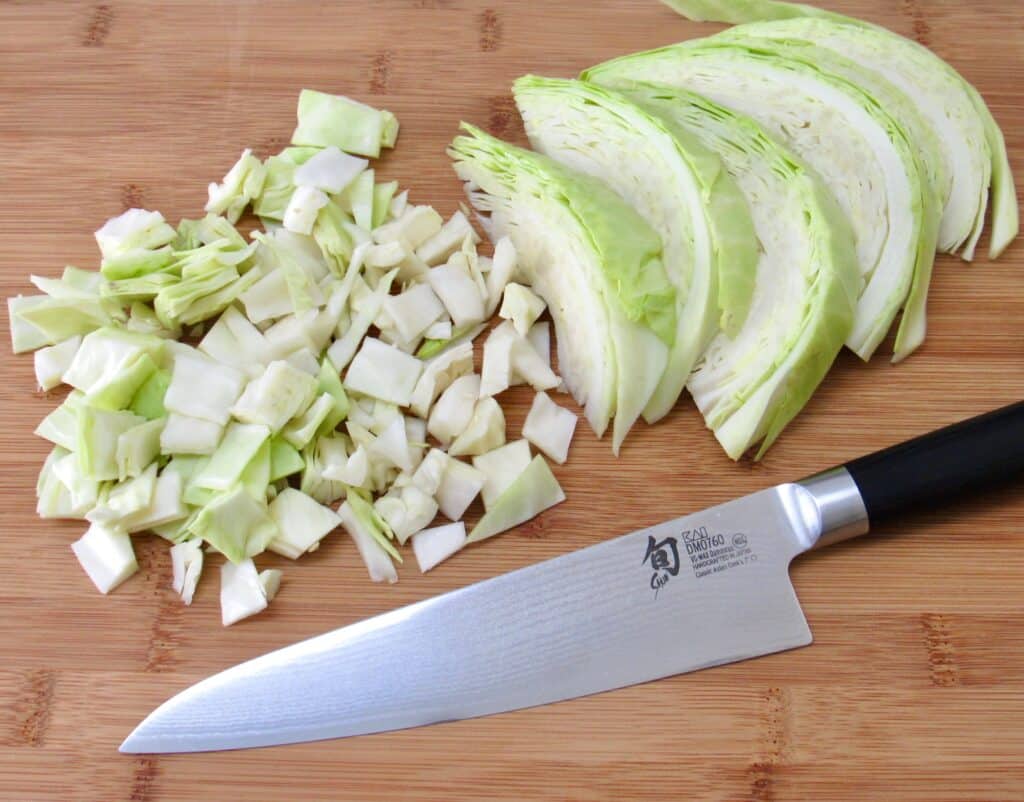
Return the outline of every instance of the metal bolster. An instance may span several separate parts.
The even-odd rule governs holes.
[[[851,475],[845,467],[837,467],[807,478],[795,484],[808,493],[817,511],[820,534],[810,548],[820,548],[867,533],[869,529],[868,514],[859,490]]]

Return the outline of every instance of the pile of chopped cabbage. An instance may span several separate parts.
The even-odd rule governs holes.
[[[546,306],[520,275],[516,250],[508,239],[497,242],[493,257],[478,253],[479,236],[462,210],[445,220],[430,206],[412,204],[394,181],[378,181],[368,160],[395,143],[399,126],[393,114],[341,97],[304,90],[291,146],[261,161],[247,149],[219,183],[210,183],[205,216],[171,226],[159,212],[130,208],[95,232],[102,257],[98,273],[68,266],[60,278],[31,277],[41,294],[8,299],[14,351],[35,351],[36,380],[43,391],[67,384],[69,393],[35,430],[54,445],[38,477],[38,515],[85,520],[89,528],[71,547],[96,588],[106,594],[138,570],[131,536],[150,531],[169,541],[175,593],[191,605],[209,553],[222,554],[220,599],[224,626],[264,610],[280,588],[281,570],[255,567],[265,551],[296,560],[341,526],[350,534],[373,580],[394,582],[408,541],[423,572],[468,544],[516,526],[565,498],[543,455],[564,463],[577,417],[547,395],[563,385],[551,366]],[[505,418],[496,396],[514,384],[530,384],[537,393],[520,439],[508,443]],[[474,372],[474,341],[497,311],[500,322],[485,338],[481,373]],[[462,519],[478,495],[486,512],[468,533]],[[235,225],[249,209],[262,225],[246,237]]]

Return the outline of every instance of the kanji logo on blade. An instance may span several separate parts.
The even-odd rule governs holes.
[[[642,564],[650,563],[652,574],[650,585],[655,592],[655,598],[660,589],[668,582],[670,578],[678,575],[679,569],[679,553],[676,537],[669,536],[658,542],[654,536],[649,536],[645,555]]]

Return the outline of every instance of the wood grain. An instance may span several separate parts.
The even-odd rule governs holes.
[[[4,524],[0,547],[0,798],[14,800],[461,800],[917,800],[1024,800],[1024,500],[1018,486],[949,510],[933,511],[797,562],[792,575],[817,641],[811,648],[540,709],[365,738],[228,754],[134,757],[117,755],[116,744],[165,697],[216,670],[307,636],[790,478],[1020,398],[1024,387],[1024,246],[1018,241],[999,263],[938,259],[925,347],[896,369],[880,357],[867,366],[845,353],[821,390],[761,464],[726,460],[688,401],[658,427],[638,429],[619,460],[581,429],[568,465],[556,470],[570,500],[535,522],[466,552],[425,577],[407,562],[394,588],[370,584],[350,542],[339,533],[298,564],[269,558],[286,570],[282,593],[265,614],[225,631],[219,625],[216,574],[203,578],[193,608],[183,609],[170,590],[166,546],[141,537],[139,574],[107,599],[96,594],[67,548],[81,526],[35,518],[32,484],[47,446],[29,432],[59,398],[34,393],[31,358],[0,349],[0,507]],[[92,232],[104,219],[133,204],[159,208],[171,219],[200,212],[207,182],[223,173],[245,145],[265,154],[287,143],[297,91],[304,85],[361,97],[397,112],[403,124],[400,145],[378,168],[448,214],[461,197],[443,150],[463,117],[505,137],[522,138],[508,86],[525,71],[565,76],[613,55],[704,34],[716,28],[684,22],[652,0],[543,3],[506,0],[387,0],[348,3],[138,2],[72,3],[36,0],[0,3],[0,292],[29,292],[28,273],[55,274],[65,263],[96,266]],[[884,24],[931,46],[981,89],[1006,133],[1014,169],[1024,179],[1024,42],[1018,1],[837,0],[834,7]],[[511,392],[510,432],[518,432],[528,394]]]

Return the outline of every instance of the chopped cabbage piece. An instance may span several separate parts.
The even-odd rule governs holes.
[[[270,436],[270,429],[264,425],[230,422],[227,427],[219,444],[206,465],[193,478],[192,483],[197,487],[217,491],[227,491],[237,483],[246,467],[256,455],[259,449]]]
[[[250,149],[245,149],[239,159],[228,172],[220,184],[211,183],[208,188],[208,200],[204,211],[214,214],[222,214],[233,223],[237,222],[241,215],[252,200],[260,195],[268,170],[261,161],[253,155]]]
[[[470,374],[457,377],[441,394],[429,415],[427,431],[440,442],[446,445],[463,433],[470,424],[478,400],[480,396],[481,380],[480,375]]]
[[[298,186],[293,193],[284,212],[283,223],[285,228],[296,233],[308,235],[312,232],[319,210],[327,204],[329,200],[328,196],[320,190],[309,186]]]
[[[404,341],[412,341],[423,335],[427,328],[445,314],[445,307],[427,284],[417,284],[398,295],[390,296],[384,301],[384,308],[392,318],[399,333]]]
[[[222,625],[226,627],[266,609],[268,603],[267,596],[252,559],[245,559],[237,562],[225,562],[221,567],[221,581],[220,600],[222,616]]]
[[[276,596],[280,588],[282,576],[282,571],[279,569],[265,569],[259,573],[259,580],[265,596],[268,602],[272,601]]]
[[[452,254],[456,252],[467,238],[474,244],[480,242],[479,238],[463,211],[456,211],[448,221],[434,234],[419,245],[416,250],[416,255],[429,266],[439,265],[447,260]]]
[[[395,416],[391,422],[372,443],[367,450],[368,457],[373,461],[382,461],[386,464],[396,467],[403,471],[411,471],[413,467],[404,419],[400,414]]]
[[[368,166],[368,161],[363,158],[358,158],[343,152],[334,145],[319,151],[294,171],[293,181],[296,186],[307,186],[333,194],[339,193],[351,184]]]
[[[149,420],[164,418],[168,414],[163,401],[171,381],[171,372],[158,368],[149,375],[136,392],[129,405],[129,410]]]
[[[278,533],[268,545],[269,550],[295,560],[304,553],[315,550],[324,537],[341,524],[341,519],[334,510],[320,504],[316,500],[294,488],[287,487],[280,492],[269,506],[269,512],[277,525]]]
[[[88,514],[95,506],[101,494],[101,482],[87,477],[84,473],[79,460],[75,454],[69,453],[50,463],[51,474],[62,483],[67,492],[66,503],[63,508],[63,517],[88,518]]]
[[[481,496],[485,509],[489,509],[495,501],[530,464],[531,458],[528,440],[520,439],[473,458],[472,465],[485,476],[485,483],[482,489]]]
[[[116,257],[135,250],[152,250],[169,244],[176,236],[175,230],[167,224],[162,214],[133,207],[118,216],[109,219],[94,235],[104,259]]]
[[[168,411],[213,422],[222,426],[229,421],[232,407],[239,399],[246,384],[246,377],[241,371],[209,359],[194,349],[181,349],[175,355],[171,379],[162,403]]]
[[[409,405],[414,389],[423,369],[423,363],[415,357],[404,353],[398,349],[375,338],[367,337],[348,369],[344,383],[351,390],[402,406]]]
[[[385,520],[399,542],[404,545],[409,538],[428,525],[436,517],[439,507],[434,498],[415,485],[409,485],[399,488],[393,488],[375,502],[374,507],[378,514]]]
[[[512,322],[517,332],[525,337],[533,325],[546,308],[546,303],[529,288],[518,283],[512,282],[505,287],[502,305],[499,312],[499,316]]]
[[[145,419],[126,411],[114,411],[95,408],[84,403],[77,406],[76,445],[75,449],[82,473],[87,478],[98,481],[118,479],[117,450],[118,438],[124,432],[146,421]]]
[[[87,520],[109,526],[123,526],[124,520],[149,507],[154,497],[157,474],[157,465],[155,461],[136,477],[119,483],[113,486],[106,495],[86,516]]]
[[[197,584],[202,571],[204,558],[200,539],[191,539],[176,544],[171,547],[170,552],[172,563],[172,586],[186,605],[191,605]]]
[[[211,454],[216,450],[224,430],[223,426],[214,422],[170,412],[160,436],[161,454],[177,454],[206,455]]]
[[[407,244],[413,250],[439,232],[443,225],[443,219],[432,207],[424,205],[407,207],[397,218],[376,228],[373,232],[373,240],[378,243],[397,241]]]
[[[120,433],[117,437],[115,455],[118,472],[118,480],[122,481],[137,476],[160,455],[160,436],[165,424],[165,419],[154,419],[137,425]]]
[[[458,435],[448,448],[448,452],[451,456],[472,455],[479,455],[505,444],[505,420],[503,410],[491,396],[477,400],[471,419],[465,430]]]
[[[426,362],[422,373],[414,389],[409,405],[412,411],[419,417],[426,418],[438,396],[448,388],[455,379],[472,372],[473,366],[473,344],[467,341],[452,347]]]
[[[263,375],[250,381],[230,411],[232,415],[243,422],[261,424],[270,428],[271,432],[276,434],[288,421],[311,403],[316,392],[318,383],[317,378],[294,367],[285,361],[275,360],[269,364]]]
[[[570,444],[576,427],[577,416],[569,410],[559,406],[543,392],[537,392],[522,428],[523,436],[546,455],[557,463],[562,464],[566,461]]]
[[[383,224],[390,214],[390,206],[393,198],[398,187],[398,181],[391,181],[375,184],[373,191],[373,211],[371,228],[375,228]]]
[[[447,454],[439,449],[431,448],[422,460],[410,478],[411,483],[430,496],[437,496],[444,474],[450,459]]]
[[[421,572],[425,573],[450,557],[464,546],[466,542],[466,533],[464,523],[460,521],[420,531],[413,536],[412,541],[413,550]]]
[[[484,474],[469,464],[446,455],[447,463],[435,496],[443,515],[453,521],[461,520],[472,501],[480,494],[486,479]]]
[[[565,500],[565,495],[544,458],[538,454],[530,464],[494,502],[470,533],[466,542],[479,541],[522,524],[547,509]]]
[[[239,563],[264,551],[269,543],[278,535],[278,529],[265,504],[255,499],[242,487],[237,487],[229,492],[219,494],[201,509],[189,529],[234,563]]]
[[[468,269],[456,262],[451,261],[443,265],[429,269],[427,279],[431,287],[443,304],[456,327],[470,326],[482,322],[485,317],[484,299]]]
[[[101,593],[107,594],[139,569],[132,546],[130,536],[125,532],[116,528],[111,528],[98,524],[92,524],[82,537],[73,543],[71,548],[92,582]]]
[[[423,337],[428,340],[446,340],[451,338],[453,334],[453,325],[451,319],[445,318],[434,322],[423,331]]]
[[[42,348],[36,351],[34,357],[34,368],[38,386],[42,391],[47,391],[59,385],[62,381],[63,374],[67,371],[73,360],[82,341],[81,335],[76,335],[56,345]]]
[[[84,402],[84,394],[78,391],[72,391],[62,404],[49,413],[34,430],[34,434],[64,448],[69,451],[73,451],[77,448],[78,428],[78,409]]]
[[[122,522],[123,529],[134,532],[165,526],[174,522],[184,522],[189,514],[189,509],[183,501],[184,480],[183,475],[168,467],[157,477],[151,502],[147,507],[125,518]],[[184,459],[176,456],[175,460]]]
[[[300,94],[297,111],[298,124],[291,138],[291,144],[324,147],[334,146],[345,152],[375,158],[379,157],[381,147],[392,147],[397,136],[398,124],[394,115],[385,110],[379,110],[343,96],[332,95],[304,88]]]
[[[271,469],[269,481],[274,482],[292,475],[302,470],[305,463],[298,450],[280,436],[275,436],[271,441]]]

